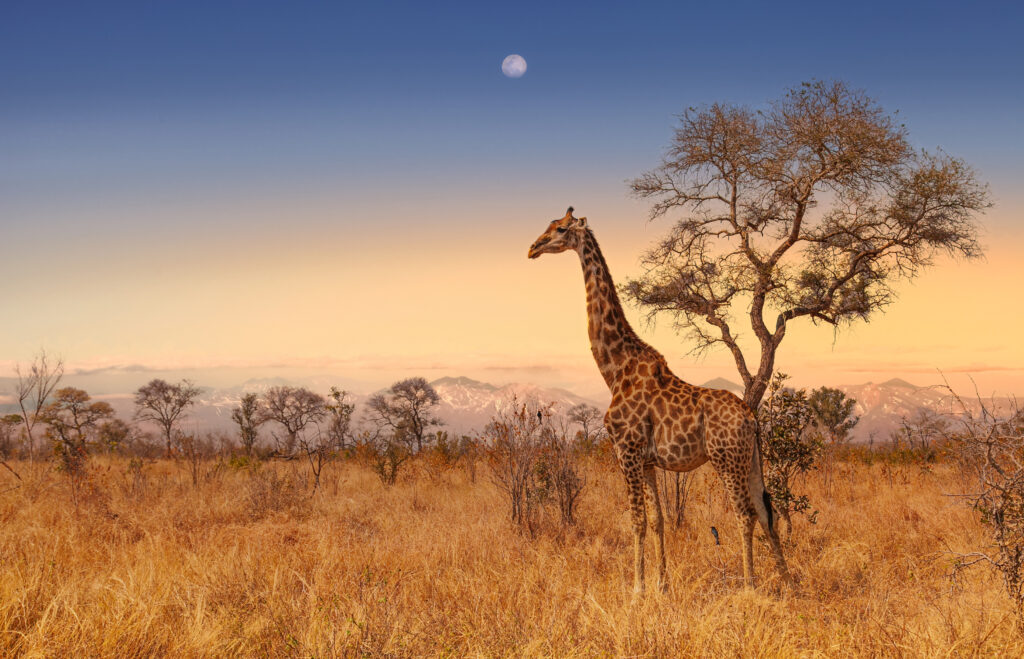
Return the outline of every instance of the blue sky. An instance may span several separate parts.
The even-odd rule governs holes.
[[[0,116],[4,153],[0,165],[10,187],[33,194],[57,183],[51,194],[87,195],[137,186],[149,190],[278,184],[364,186],[386,174],[404,178],[408,187],[442,185],[450,176],[530,178],[523,166],[540,175],[561,168],[560,159],[572,159],[577,170],[620,180],[655,161],[669,134],[673,115],[687,106],[722,100],[757,104],[808,78],[843,78],[865,89],[908,119],[914,139],[929,148],[939,144],[1002,178],[1002,167],[1019,174],[1022,132],[1016,122],[1024,105],[1024,50],[1020,45],[1024,11],[1013,3],[797,3],[356,3],[176,2],[76,3],[6,2],[0,21]],[[531,68],[521,80],[504,79],[497,70],[502,58],[513,51],[526,56]]]

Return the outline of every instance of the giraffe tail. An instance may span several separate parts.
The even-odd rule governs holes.
[[[763,475],[763,461],[761,447],[760,424],[754,421],[756,439],[752,456],[752,462],[749,480],[749,489],[751,498],[761,522],[769,532],[774,531],[774,514],[771,497],[765,485]]]

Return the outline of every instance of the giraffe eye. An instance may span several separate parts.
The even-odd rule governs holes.
[[[558,233],[565,233],[567,229],[564,227],[560,227],[556,229],[557,234]]]

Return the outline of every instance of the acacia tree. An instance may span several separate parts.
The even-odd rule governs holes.
[[[859,417],[853,414],[857,401],[847,396],[841,390],[827,387],[821,387],[811,392],[807,400],[815,425],[824,438],[828,440],[823,453],[824,478],[827,491],[831,492],[832,482],[838,450],[849,440],[851,431],[859,421]]]
[[[893,301],[896,281],[914,277],[940,254],[971,258],[982,255],[975,215],[990,206],[988,192],[965,162],[944,153],[917,152],[908,142],[906,129],[872,99],[842,82],[815,81],[797,86],[759,112],[736,105],[717,104],[683,113],[663,163],[630,183],[635,196],[656,200],[650,212],[652,220],[678,210],[685,213],[666,236],[641,258],[646,273],[622,286],[625,295],[646,311],[650,320],[666,312],[677,329],[694,339],[697,354],[722,344],[730,350],[743,383],[745,403],[756,410],[768,386],[775,364],[775,355],[790,322],[803,318],[839,327],[868,317]],[[740,344],[740,314],[756,338],[758,354]]]
[[[161,428],[165,440],[167,458],[172,455],[175,427],[188,408],[194,405],[202,390],[186,379],[174,385],[161,379],[154,379],[147,384],[139,388],[135,394],[136,418],[153,422]]]
[[[231,415],[232,419],[238,426],[240,440],[247,456],[251,457],[254,446],[258,438],[259,427],[267,420],[261,408],[259,397],[256,393],[245,393],[241,398],[238,406],[233,409]]]
[[[77,503],[78,483],[84,472],[89,444],[94,441],[100,422],[113,418],[114,411],[108,403],[100,401],[92,402],[89,394],[83,390],[71,387],[66,387],[56,391],[51,402],[41,410],[40,420],[47,424],[47,433],[53,442],[55,453],[59,460],[61,468],[67,473],[71,484],[73,500]]]
[[[578,424],[581,428],[579,435],[580,444],[585,452],[590,452],[602,438],[604,429],[603,422],[603,414],[598,408],[586,403],[580,403],[570,407],[566,414],[567,420],[571,423]]]
[[[45,405],[59,384],[64,372],[64,363],[60,357],[53,361],[45,351],[41,351],[33,360],[29,366],[23,369],[19,363],[15,367],[17,382],[15,386],[15,395],[21,414],[21,418],[25,428],[24,439],[26,443],[30,461],[35,459],[33,430],[38,421]]]
[[[97,429],[97,437],[96,442],[98,446],[111,453],[130,447],[137,437],[137,430],[121,419],[113,418],[101,424]]]
[[[410,445],[415,444],[417,453],[422,451],[424,443],[429,441],[429,432],[432,427],[442,427],[443,423],[433,410],[440,402],[440,397],[432,386],[422,377],[415,377],[395,382],[386,392],[375,394],[366,402],[367,416],[375,425],[388,427],[393,431],[406,438]]]
[[[353,442],[352,421],[355,405],[348,401],[348,392],[331,386],[328,396],[326,407],[328,413],[327,434],[332,445],[339,450],[347,449]]]
[[[815,421],[833,444],[841,444],[847,440],[850,432],[859,421],[859,417],[853,414],[857,401],[847,396],[842,390],[826,387],[821,387],[812,391],[808,399],[808,403],[813,414]]]
[[[279,447],[285,454],[290,455],[294,452],[296,445],[302,442],[305,449],[306,445],[303,435],[308,425],[322,421],[327,414],[326,403],[324,397],[304,387],[276,386],[267,390],[263,397],[263,405],[265,418],[276,422],[284,428],[286,435],[282,438],[275,438]]]

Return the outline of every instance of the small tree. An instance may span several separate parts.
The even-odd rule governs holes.
[[[857,401],[848,397],[840,390],[827,387],[822,387],[812,391],[807,400],[816,426],[828,442],[824,451],[825,478],[827,488],[831,488],[832,479],[837,453],[848,441],[850,432],[860,419],[852,413]]]
[[[175,431],[175,444],[179,454],[188,468],[193,488],[198,488],[200,479],[202,462],[204,455],[204,448],[198,436],[194,433],[190,433],[179,431]]]
[[[306,457],[314,477],[313,493],[318,490],[322,471],[325,465],[337,455],[337,447],[329,433],[323,431],[318,424],[309,432],[304,433],[299,436],[299,445]]]
[[[807,400],[815,420],[832,444],[841,444],[848,440],[850,432],[860,419],[852,413],[858,401],[848,397],[841,390],[827,387],[822,387],[812,391]]]
[[[263,397],[265,419],[279,423],[285,430],[284,437],[274,436],[279,449],[286,456],[292,455],[307,426],[320,422],[327,415],[326,400],[321,396],[304,387],[280,386],[270,387]]]
[[[97,429],[97,445],[103,449],[110,453],[118,452],[130,446],[134,441],[136,432],[134,428],[122,420],[117,418],[113,418],[102,423]]]
[[[646,273],[625,285],[625,294],[654,318],[664,313],[695,342],[694,353],[722,345],[730,351],[744,386],[744,400],[752,410],[759,407],[775,367],[775,356],[791,322],[803,320],[840,326],[869,318],[895,299],[895,283],[914,277],[943,254],[968,258],[981,256],[976,216],[990,205],[988,191],[965,162],[943,153],[920,152],[911,147],[905,128],[871,98],[841,82],[810,81],[792,89],[760,111],[737,105],[719,104],[684,111],[662,164],[631,182],[633,193],[654,200],[651,219],[679,210],[684,213],[665,238],[642,257]],[[757,346],[753,352],[739,341],[738,322],[748,322]]]
[[[22,424],[22,419],[20,415],[14,414],[8,414],[0,418],[0,465],[20,481],[21,477],[6,461],[15,451],[16,441],[15,443],[16,429]]]
[[[338,450],[345,450],[353,444],[352,419],[355,408],[353,403],[348,402],[348,392],[332,386],[327,398],[326,408],[328,413],[327,432],[331,444]]]
[[[586,453],[591,453],[604,436],[603,413],[597,408],[586,403],[580,403],[573,406],[567,411],[566,416],[569,422],[580,426],[581,430],[578,436],[578,441],[581,449]]]
[[[405,435],[403,429],[394,430],[379,423],[375,427],[362,431],[356,440],[357,450],[368,462],[383,484],[389,486],[396,483],[401,467],[412,457],[410,438]]]
[[[417,453],[423,450],[424,443],[429,442],[431,428],[444,426],[442,422],[433,409],[440,403],[440,397],[432,386],[422,377],[415,377],[395,382],[386,392],[375,394],[366,403],[368,414],[375,425],[385,425],[407,438]]]
[[[900,426],[889,436],[897,449],[905,447],[913,454],[917,454],[927,461],[936,457],[933,444],[938,440],[948,437],[951,425],[950,419],[945,415],[928,408],[920,407],[909,416],[901,417]]]
[[[25,369],[19,363],[15,367],[16,379],[15,394],[25,429],[24,438],[29,459],[34,461],[35,457],[33,429],[40,419],[41,413],[48,400],[59,384],[64,372],[64,364],[61,358],[53,360],[45,351],[41,351]]]
[[[16,437],[18,427],[22,425],[22,417],[17,414],[10,414],[0,417],[0,459],[7,459],[14,455],[16,450]]]
[[[175,435],[174,431],[178,423],[190,407],[194,406],[202,390],[186,379],[176,384],[171,384],[161,379],[154,379],[147,384],[139,388],[135,394],[136,419],[154,422],[161,430],[165,441],[167,458],[172,456]]]
[[[320,427],[320,423],[329,413],[327,400],[322,396],[305,388],[285,386],[271,388],[265,395],[263,402],[266,418],[280,424],[285,430],[284,438],[275,437],[276,443],[284,455],[291,456],[297,447],[306,458],[314,478],[313,493],[318,490],[323,466],[335,456],[335,450],[331,436]]]
[[[252,453],[259,436],[259,427],[267,420],[260,405],[259,395],[252,393],[245,393],[241,398],[238,406],[232,410],[232,420],[237,424],[239,438],[247,456],[252,458]]]
[[[804,390],[796,390],[784,387],[787,375],[778,372],[770,383],[767,398],[758,412],[759,433],[765,466],[764,480],[775,508],[785,523],[787,538],[792,532],[792,513],[804,513],[812,524],[817,516],[806,494],[796,495],[792,489],[796,478],[812,469],[822,450],[820,435],[808,431],[813,421],[813,413]]]
[[[78,499],[78,484],[84,473],[88,455],[89,445],[95,441],[95,436],[100,422],[112,418],[114,413],[112,407],[106,402],[92,402],[88,393],[80,389],[69,387],[56,390],[53,401],[45,406],[41,412],[40,419],[48,425],[47,433],[53,444],[54,452],[58,459],[60,468],[68,475],[72,490],[72,497],[77,507]]]

